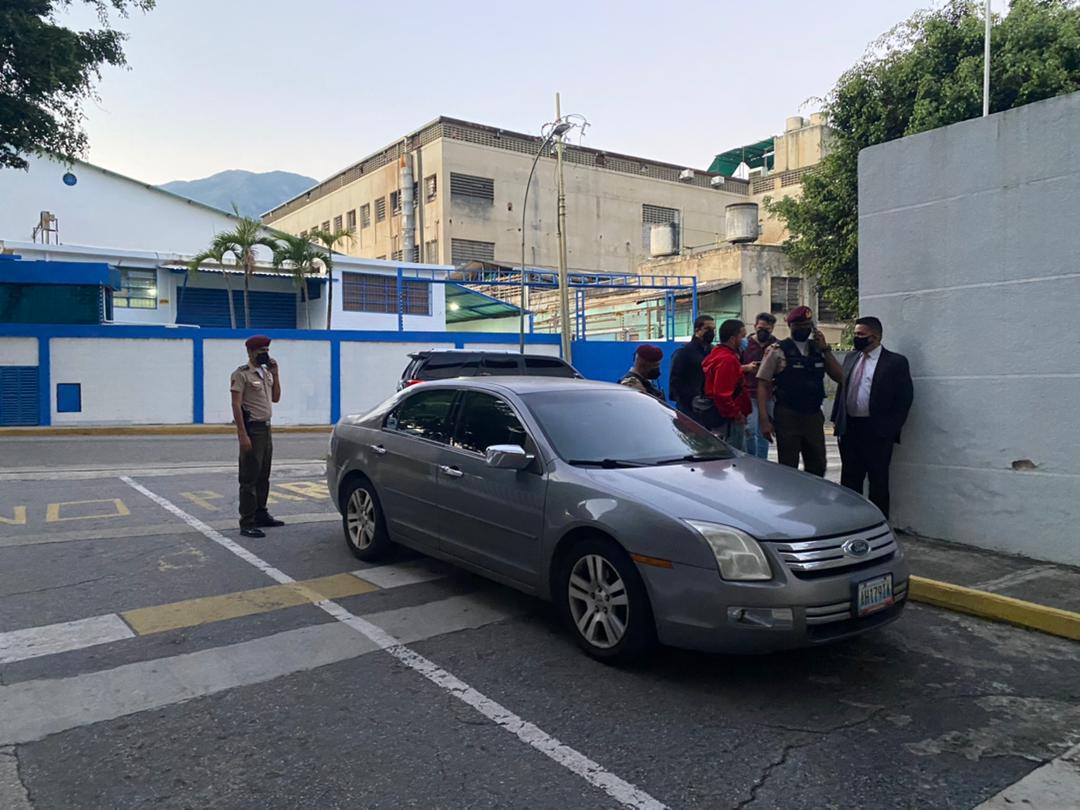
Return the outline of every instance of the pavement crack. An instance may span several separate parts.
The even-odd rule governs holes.
[[[810,742],[794,742],[785,744],[779,757],[774,761],[766,765],[758,778],[751,787],[749,797],[735,805],[733,810],[742,810],[756,802],[759,791],[763,788],[774,771],[785,764],[792,751],[807,746]]]
[[[98,582],[113,578],[112,573],[102,576],[59,585],[52,585],[40,588],[21,591],[9,592],[4,594],[0,594],[0,599],[6,599],[11,597],[43,593],[75,587],[86,584]]]

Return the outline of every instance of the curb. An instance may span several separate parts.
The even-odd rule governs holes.
[[[157,425],[82,427],[0,428],[0,437],[46,437],[69,436],[134,436],[177,435],[235,435],[235,427],[230,424],[222,425]],[[333,425],[295,425],[293,426],[276,426],[272,429],[275,434],[327,434],[333,429]]]
[[[909,581],[909,598],[915,601],[987,619],[1011,624],[1080,642],[1080,614],[987,592],[911,575]]]

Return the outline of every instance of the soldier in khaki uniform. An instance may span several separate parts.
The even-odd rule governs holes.
[[[280,401],[281,389],[278,365],[269,355],[270,338],[257,334],[245,342],[250,361],[233,372],[230,385],[233,415],[239,441],[239,506],[241,535],[248,537],[261,538],[266,536],[261,528],[281,526],[285,523],[272,517],[266,508],[272,459],[272,445],[271,428],[272,404]]]

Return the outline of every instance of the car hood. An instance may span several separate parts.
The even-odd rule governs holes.
[[[750,457],[739,457],[735,459],[641,468],[586,471],[596,485],[668,513],[674,518],[715,522],[739,528],[756,538],[768,540],[799,539],[852,532],[879,524],[885,520],[878,509],[858,495],[838,485],[784,466]]]

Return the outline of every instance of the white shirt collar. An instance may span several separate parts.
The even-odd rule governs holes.
[[[883,348],[884,347],[880,344],[874,348],[871,352],[863,354],[870,360],[875,360],[875,361],[879,358]]]

